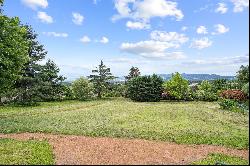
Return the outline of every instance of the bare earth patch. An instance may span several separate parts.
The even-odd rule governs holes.
[[[35,139],[42,140],[46,139],[53,147],[54,152],[56,159],[56,164],[62,165],[60,164],[68,165],[79,164],[83,165],[86,164],[90,165],[111,164],[177,164],[188,164],[193,162],[204,158],[210,153],[222,153],[228,155],[240,157],[249,160],[249,150],[239,150],[222,147],[218,146],[206,145],[181,145],[173,143],[154,141],[135,139],[131,140],[127,139],[107,138],[96,138],[80,136],[73,136],[61,135],[24,133],[22,134],[0,134],[0,138],[10,138],[14,139],[23,140]]]

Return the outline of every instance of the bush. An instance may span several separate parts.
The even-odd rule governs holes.
[[[126,91],[126,86],[124,84],[120,84],[113,83],[109,85],[107,90],[104,94],[103,96],[106,97],[125,97]]]
[[[224,98],[225,99],[231,99],[239,101],[245,101],[246,99],[246,95],[240,90],[224,90],[226,91],[222,91],[220,95],[220,97]]]
[[[168,81],[164,83],[164,92],[168,94],[170,99],[175,100],[187,100],[189,98],[189,94],[190,88],[189,90],[189,85],[188,81],[183,78],[179,73],[175,73],[177,74],[173,74],[172,78]]]
[[[218,102],[220,106],[221,109],[228,110],[235,112],[247,112],[249,111],[249,107],[245,104],[247,103],[243,103],[230,99],[226,99],[220,98],[219,102]]]
[[[72,83],[72,88],[73,94],[75,98],[81,100],[85,100],[89,99],[93,96],[93,92],[94,88],[93,89],[93,84],[91,83],[86,79],[82,77]]]
[[[163,90],[162,86],[163,82],[162,78],[156,75],[151,75],[153,76],[142,76],[136,77],[128,81],[128,87],[127,94],[129,98],[135,101],[146,102],[153,102],[160,101]]]
[[[248,99],[249,97],[249,83],[248,83],[244,85],[242,89],[242,90],[247,97]]]
[[[218,100],[218,96],[217,93],[215,93],[213,89],[212,84],[211,84],[207,81],[202,81],[201,85],[198,86],[198,91],[197,89],[196,95],[197,99],[203,101],[216,101]]]

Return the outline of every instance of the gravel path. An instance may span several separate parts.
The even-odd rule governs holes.
[[[245,159],[249,160],[249,150],[239,150],[231,149],[223,147],[207,145],[181,145],[173,143],[154,141],[143,140],[135,139],[130,140],[128,139],[106,138],[96,138],[80,136],[55,135],[49,134],[40,134],[24,133],[22,134],[0,134],[0,138],[11,138],[21,140],[35,139],[42,140],[46,139],[53,147],[54,152],[56,159],[56,164],[62,165],[82,165],[86,164],[90,165],[111,164],[117,165],[120,164],[186,164],[205,158],[209,153],[221,153],[229,155],[242,157]]]

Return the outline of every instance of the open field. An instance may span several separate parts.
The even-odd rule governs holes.
[[[171,102],[149,103],[137,103],[124,99],[100,100],[84,102],[76,101],[70,101],[50,103],[42,103],[42,105],[37,107],[0,107],[0,133],[22,133],[26,132],[37,133],[46,133],[89,136],[94,137],[136,138],[152,140],[166,141],[175,142],[179,144],[205,144],[218,145],[240,149],[248,149],[249,143],[248,132],[249,122],[248,115],[220,110],[216,103],[200,102]]]

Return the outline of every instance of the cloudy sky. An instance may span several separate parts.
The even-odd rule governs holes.
[[[39,35],[39,40],[49,52],[47,57],[55,61],[61,69],[61,73],[70,79],[76,78],[80,76],[87,76],[96,65],[102,60],[110,67],[112,72],[117,76],[122,76],[127,75],[128,71],[131,66],[138,66],[143,74],[150,74],[155,73],[160,74],[164,73],[168,74],[173,72],[190,73],[202,73],[228,75],[234,75],[240,65],[248,64],[249,58],[249,0],[70,0],[5,0],[4,11],[6,15],[13,16],[19,16],[23,24],[30,24]]]

